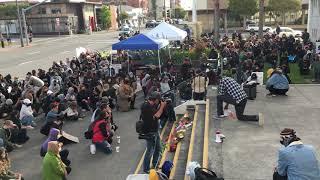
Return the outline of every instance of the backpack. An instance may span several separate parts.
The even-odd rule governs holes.
[[[164,174],[168,177],[170,177],[170,174],[173,167],[173,163],[170,161],[165,161],[162,166],[161,170],[163,174]]]
[[[223,180],[223,178],[218,178],[216,174],[212,171],[208,169],[204,168],[196,168],[194,169],[195,175],[195,180]]]
[[[94,120],[89,126],[87,130],[87,131],[84,132],[84,137],[87,139],[92,139],[94,134],[93,129],[96,122]]]
[[[136,132],[139,134],[144,134],[144,122],[142,121],[141,114],[140,117],[138,121],[136,122],[136,126],[135,129],[136,127]]]

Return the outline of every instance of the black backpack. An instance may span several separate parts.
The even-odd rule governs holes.
[[[195,175],[195,180],[223,180],[223,178],[218,178],[216,174],[212,171],[208,169],[204,168],[196,168],[194,169]]]

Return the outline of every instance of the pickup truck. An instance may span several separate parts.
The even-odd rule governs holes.
[[[248,24],[246,30],[247,31],[253,31],[258,32],[259,30],[259,26],[255,24]],[[267,26],[263,26],[263,31],[266,32],[270,32],[268,31],[272,30],[272,28]]]

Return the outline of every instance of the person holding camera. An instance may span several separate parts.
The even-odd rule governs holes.
[[[141,108],[141,118],[143,122],[143,131],[144,133],[142,138],[146,140],[146,144],[147,148],[143,163],[143,170],[145,173],[149,173],[150,169],[150,163],[151,157],[153,157],[152,166],[152,167],[156,167],[157,163],[160,158],[160,154],[161,148],[159,132],[159,119],[161,116],[163,112],[167,102],[161,101],[161,96],[159,92],[152,92],[149,97],[147,101],[144,102]]]
[[[286,128],[281,131],[280,136],[281,139],[280,142],[284,147],[279,150],[278,161],[278,166],[274,169],[273,180],[300,180],[304,179],[309,180],[320,180],[320,173],[319,162],[317,159],[316,152],[313,146],[303,144],[300,138],[296,134],[295,130],[288,128]]]

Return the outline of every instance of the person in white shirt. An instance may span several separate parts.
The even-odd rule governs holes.
[[[206,92],[206,89],[208,85],[208,82],[206,78],[202,75],[200,70],[198,70],[196,71],[196,75],[193,79],[192,82],[193,98],[195,100],[204,100]]]
[[[31,129],[37,125],[34,123],[34,119],[33,112],[31,105],[32,105],[31,101],[28,99],[24,99],[22,103],[22,106],[20,112],[20,116],[19,118],[23,127]]]

